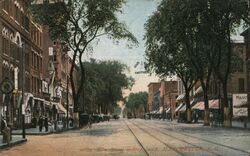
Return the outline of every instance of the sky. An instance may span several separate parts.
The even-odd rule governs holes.
[[[136,71],[143,71],[144,67],[143,63],[145,60],[145,42],[143,39],[145,32],[144,25],[149,17],[157,8],[157,6],[161,0],[127,0],[127,1],[123,8],[123,13],[118,16],[119,20],[125,23],[130,31],[132,32],[137,39],[139,43],[138,47],[135,47],[131,49],[127,47],[125,42],[121,42],[120,44],[114,44],[113,41],[105,37],[100,38],[96,45],[94,45],[93,52],[86,54],[86,58],[94,58],[100,60],[117,60],[123,63],[129,65],[130,69],[129,75],[135,78],[135,84],[131,91],[125,91],[125,95],[127,95],[131,92],[148,91],[147,85],[151,82],[155,82],[159,81],[159,78],[155,76],[150,76],[147,74],[135,74]],[[241,41],[244,39],[238,35],[235,35],[231,37],[234,40]],[[239,29],[238,34],[243,30]],[[136,63],[137,65],[135,69]]]
[[[113,41],[103,36],[94,47],[92,53],[86,55],[86,57],[93,58],[100,60],[118,60],[123,63],[128,65],[130,68],[129,75],[135,79],[135,84],[131,91],[125,91],[125,95],[131,92],[147,91],[147,86],[150,82],[154,82],[158,81],[158,78],[154,76],[149,76],[149,74],[135,74],[136,71],[143,71],[144,67],[143,63],[145,60],[145,42],[143,39],[145,33],[144,26],[148,18],[157,8],[157,4],[161,0],[127,0],[127,1],[123,8],[123,14],[119,15],[118,17],[120,21],[126,23],[127,26],[130,32],[132,32],[137,39],[139,43],[138,47],[135,47],[131,49],[127,47],[125,41],[118,44],[114,44]],[[138,64],[136,68],[135,67],[136,64]]]

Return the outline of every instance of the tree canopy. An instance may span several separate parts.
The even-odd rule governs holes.
[[[73,70],[78,60],[80,69],[84,74],[84,67],[82,59],[83,55],[86,51],[91,51],[92,49],[91,45],[92,41],[104,35],[116,41],[118,41],[122,39],[126,40],[129,46],[137,45],[137,41],[133,34],[129,32],[126,25],[118,20],[117,15],[118,13],[122,13],[122,7],[126,0],[117,0],[113,1],[107,0],[57,0],[42,1],[44,2],[42,4],[38,3],[38,0],[33,0],[31,4],[30,10],[34,19],[38,22],[43,25],[48,26],[49,30],[50,37],[55,40],[58,40],[66,44],[66,45],[70,50],[73,54],[72,59],[72,64],[70,72],[70,81],[71,83],[74,101],[74,111],[77,112],[79,105],[79,97],[82,92],[85,79],[85,75],[80,77],[80,82],[76,87],[73,76]]]
[[[136,118],[136,111],[141,107],[143,107],[145,113],[147,109],[147,105],[148,93],[146,92],[139,92],[137,93],[130,93],[127,100],[126,104],[126,108],[131,110]]]
[[[86,78],[84,88],[84,99],[86,104],[84,106],[83,104],[84,111],[88,111],[93,112],[98,109],[100,114],[101,113],[108,113],[108,111],[112,111],[113,107],[117,106],[117,102],[123,99],[123,89],[127,89],[132,87],[134,83],[134,79],[132,77],[128,77],[125,73],[128,69],[129,68],[125,65],[117,61],[99,61],[92,59],[91,58],[90,62],[84,62]]]
[[[207,93],[211,79],[211,75],[215,74],[222,83],[225,102],[225,107],[228,107],[227,98],[227,81],[232,71],[231,63],[234,58],[232,52],[232,43],[231,36],[242,23],[249,24],[250,14],[250,9],[249,0],[241,0],[237,1],[231,0],[223,0],[219,1],[215,0],[203,0],[199,1],[187,0],[167,0],[161,2],[156,11],[149,19],[146,24],[146,44],[147,48],[146,52],[149,64],[149,69],[153,69],[157,74],[164,75],[175,74],[181,78],[181,75],[178,73],[180,68],[194,73],[194,77],[198,78],[203,89],[206,113],[205,117],[208,119],[208,98]],[[204,121],[208,124],[208,120]]]

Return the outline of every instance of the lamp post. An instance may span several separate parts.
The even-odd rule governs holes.
[[[22,121],[22,136],[23,138],[27,137],[25,135],[25,114],[24,105],[25,107],[24,103],[24,99],[25,85],[25,53],[24,55],[25,51],[25,45],[23,42],[22,47],[22,103],[21,107]]]
[[[68,69],[68,59],[67,61],[67,65],[66,70],[68,71],[66,71],[67,85],[67,121],[66,119],[67,123],[66,125],[68,130],[69,126],[69,96],[68,98],[69,94],[69,82]]]

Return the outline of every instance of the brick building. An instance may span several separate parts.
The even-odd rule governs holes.
[[[148,112],[152,112],[154,108],[154,96],[157,91],[159,91],[160,85],[162,85],[158,82],[154,82],[153,84],[153,82],[149,84],[148,87]]]
[[[43,57],[42,42],[42,31],[41,27],[33,22],[27,11],[28,4],[29,2],[25,0],[5,0],[1,2],[0,9],[0,28],[1,32],[0,39],[0,47],[1,51],[0,58],[1,63],[0,66],[0,76],[1,80],[5,77],[9,77],[14,85],[14,90],[11,96],[10,100],[7,101],[10,104],[6,104],[6,100],[5,98],[6,96],[1,93],[1,98],[0,102],[2,114],[7,117],[7,122],[11,125],[19,125],[21,112],[20,113],[21,89],[22,91],[21,82],[22,82],[21,78],[23,73],[25,74],[25,95],[24,104],[25,122],[30,124],[32,116],[32,112],[36,112],[37,110],[42,111],[40,106],[43,104],[41,88],[42,88],[42,61]],[[22,53],[24,53],[25,71],[26,72],[22,72]]]

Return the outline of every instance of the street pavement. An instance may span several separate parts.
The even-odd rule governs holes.
[[[191,156],[195,155],[200,156],[220,155],[224,156],[245,156],[249,155],[250,149],[250,130],[216,128],[212,127],[205,127],[201,124],[183,124],[172,121],[133,119],[130,120],[124,119],[113,120],[92,125],[92,128],[85,128],[78,130],[72,130],[59,134],[55,134],[40,136],[35,136],[31,135],[27,136],[28,142],[24,144],[0,151],[0,156],[42,156],[46,155],[61,156],[104,156],[108,155],[115,156],[141,156],[148,155],[152,156],[179,155]]]

